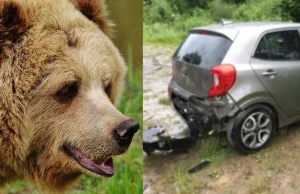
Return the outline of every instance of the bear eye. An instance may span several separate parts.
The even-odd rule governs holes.
[[[105,92],[108,96],[109,98],[111,94],[111,84],[110,80],[108,80],[104,82],[104,86]]]
[[[73,83],[69,84],[66,85],[57,92],[56,93],[55,95],[59,101],[63,103],[68,102],[74,99],[77,94],[78,94],[79,84],[78,82],[71,82]]]

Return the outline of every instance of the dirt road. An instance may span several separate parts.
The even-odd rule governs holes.
[[[270,145],[265,149],[256,154],[248,155],[242,155],[238,153],[229,146],[224,148],[219,145],[219,142],[223,140],[217,137],[213,137],[198,142],[196,146],[187,152],[168,155],[166,156],[147,156],[144,160],[144,194],[150,194],[163,193],[167,194],[171,193],[186,194],[194,193],[213,194],[300,194],[300,125],[299,123],[281,130],[272,140]],[[168,128],[179,128],[183,123],[170,107],[167,102],[167,86],[171,76],[171,55],[175,52],[175,47],[144,46],[144,125],[145,127],[157,124],[161,124]],[[198,172],[192,174],[188,174],[187,170],[198,163],[206,157],[212,161],[210,166]]]

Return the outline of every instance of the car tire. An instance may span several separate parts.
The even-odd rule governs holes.
[[[232,124],[231,125],[227,131],[227,136],[230,143],[240,152],[246,154],[256,152],[263,148],[268,144],[272,137],[275,131],[276,127],[276,117],[273,111],[268,106],[262,105],[255,105],[245,110],[240,112],[228,122]]]

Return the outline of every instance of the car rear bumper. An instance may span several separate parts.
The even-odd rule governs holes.
[[[175,81],[171,81],[169,85],[169,94],[171,105],[185,120],[189,126],[192,132],[194,128],[201,128],[200,133],[205,133],[209,130],[215,129],[219,131],[223,131],[226,130],[226,123],[230,117],[234,116],[239,109],[238,107],[229,94],[223,96],[210,98],[199,98],[186,91],[178,86]]]

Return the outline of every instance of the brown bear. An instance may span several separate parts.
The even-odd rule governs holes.
[[[125,116],[115,108],[119,100],[124,87],[124,82],[127,68],[120,54],[107,35],[111,23],[105,18],[105,5],[103,0],[0,0],[0,185],[3,186],[13,181],[21,179],[32,182],[48,192],[61,193],[73,183],[82,174],[88,174],[96,176],[112,176],[115,171],[112,156],[124,153],[128,148],[135,132],[140,128],[136,121]]]

